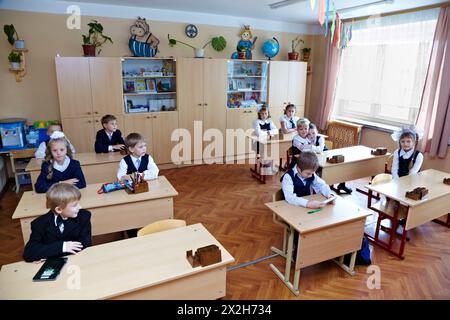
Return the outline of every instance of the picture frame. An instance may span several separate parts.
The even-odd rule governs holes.
[[[147,79],[146,82],[148,92],[156,93],[157,92],[156,83],[155,79]]]
[[[124,83],[124,93],[135,93],[136,91],[136,87],[135,80],[125,80]]]

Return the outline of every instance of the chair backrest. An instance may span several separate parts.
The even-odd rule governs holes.
[[[329,140],[325,140],[325,144],[328,149],[329,150],[333,149],[333,142]]]
[[[327,131],[328,139],[331,140],[335,149],[340,148],[348,147],[358,145],[360,141],[361,131],[362,126],[360,125],[345,122],[336,120],[333,120],[328,123]]]
[[[279,201],[281,200],[285,200],[284,194],[282,189],[280,189],[274,193],[273,196],[273,202]]]
[[[392,179],[392,175],[390,174],[382,173],[377,175],[372,179],[371,184],[374,185],[390,182]]]
[[[167,230],[186,226],[186,224],[185,220],[171,219],[165,219],[167,220],[162,220],[151,223],[144,227],[138,231],[137,236],[142,236],[158,232]]]

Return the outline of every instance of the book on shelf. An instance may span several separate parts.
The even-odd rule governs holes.
[[[156,88],[158,92],[171,92],[172,90],[171,79],[167,78],[162,78],[164,79],[159,79],[157,82]]]
[[[146,80],[144,79],[137,79],[136,81],[135,79],[136,87],[136,92],[146,92],[147,90]]]
[[[136,91],[135,80],[125,80],[124,83],[124,93],[135,93]]]
[[[156,82],[155,79],[147,79],[146,82],[148,92],[155,93],[157,92],[156,86]]]

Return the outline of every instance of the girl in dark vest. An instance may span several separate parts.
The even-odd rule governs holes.
[[[394,151],[393,156],[392,171],[392,175],[393,179],[397,179],[400,177],[406,176],[411,174],[415,174],[419,172],[423,162],[423,155],[417,148],[419,137],[418,133],[412,129],[406,128],[402,130],[394,133],[393,132],[392,137],[394,141],[398,141],[399,145],[398,149]]]
[[[267,106],[263,105],[258,112],[258,119],[253,120],[253,127],[255,131],[256,136],[261,137],[264,139],[269,138],[279,133],[270,116]],[[256,148],[257,158],[260,159],[262,166],[261,170],[262,170],[261,174],[268,175],[275,174],[278,170],[273,167],[273,160],[265,160],[260,158],[259,151],[259,142],[256,142]]]

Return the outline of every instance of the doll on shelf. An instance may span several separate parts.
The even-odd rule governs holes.
[[[239,53],[238,55],[238,51],[244,50],[245,52],[245,59],[252,59],[252,51],[254,48],[257,37],[254,37],[253,41],[251,41],[252,37],[252,33],[249,25],[245,25],[243,30],[242,30],[240,34],[241,40],[238,42],[237,47],[237,51],[232,54],[231,58],[234,59],[238,59]]]

